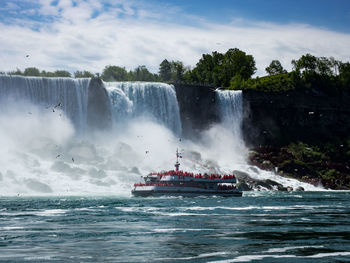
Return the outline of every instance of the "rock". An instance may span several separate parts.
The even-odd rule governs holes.
[[[252,188],[245,182],[241,182],[237,184],[237,187],[241,189],[243,191],[252,191]]]
[[[288,186],[287,189],[288,193],[289,192],[293,191],[293,187]]]
[[[300,192],[300,191],[304,191],[306,190],[302,187],[301,186],[297,187],[295,191]]]
[[[110,102],[109,97],[107,91],[104,87],[102,80],[98,78],[92,78],[89,85],[88,99],[87,116],[87,123],[89,128],[95,130],[103,130],[107,128],[111,128],[112,121],[111,120],[112,116]]]
[[[174,85],[179,106],[182,127],[183,137],[189,137],[193,139],[199,138],[197,135],[199,131],[205,130],[215,123],[217,123],[220,119],[218,115],[217,106],[216,100],[217,100],[215,89],[217,87],[204,86],[193,84],[189,84],[175,83]]]
[[[315,91],[297,89],[297,90],[282,92],[264,92],[252,90],[245,90],[242,92],[243,100],[243,109],[247,112],[244,116],[242,125],[244,140],[248,145],[254,146],[263,145],[285,145],[292,141],[311,141],[316,138],[325,140],[334,139],[335,134],[339,137],[348,136],[350,128],[350,122],[346,121],[348,118],[350,110],[349,97],[349,92],[338,93],[336,92],[329,93],[313,92]]]
[[[278,189],[278,191],[287,191],[287,187],[281,186],[279,186]]]
[[[274,186],[283,186],[279,183],[277,183],[277,182],[270,179],[265,180],[266,183],[271,185]]]

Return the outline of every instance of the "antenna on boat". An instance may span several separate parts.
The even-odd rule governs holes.
[[[177,147],[176,154],[176,161],[175,165],[176,171],[179,171],[180,162],[179,164],[178,160],[179,156],[181,159],[181,156],[178,151],[178,149]]]

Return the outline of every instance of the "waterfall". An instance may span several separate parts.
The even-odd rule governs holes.
[[[139,117],[146,117],[167,127],[177,135],[181,135],[181,123],[178,104],[174,87],[170,85],[162,83],[140,82],[109,82],[105,84],[111,101],[113,118],[116,123],[123,123],[124,121]]]
[[[242,92],[240,91],[222,90],[216,91],[218,104],[219,115],[221,123],[228,129],[232,132],[235,137],[243,141],[241,132],[243,116],[242,97]]]
[[[88,125],[90,114],[88,109],[92,100],[97,96],[94,92],[97,89],[90,90],[90,79],[54,78],[30,77],[0,75],[0,97],[2,101],[11,100],[15,101],[24,100],[39,106],[48,111],[62,110],[66,116],[70,119],[78,131],[86,131]],[[141,117],[146,117],[168,128],[178,136],[181,136],[181,123],[175,91],[173,86],[162,83],[138,82],[112,82],[110,83],[98,84],[102,89],[106,88],[108,93],[114,122],[118,124],[122,124],[126,121]],[[101,97],[94,109],[107,99]],[[102,121],[102,118],[110,118],[107,116],[98,116]],[[92,98],[88,98],[91,92]],[[56,104],[60,106],[55,108]]]
[[[37,105],[48,111],[62,110],[66,116],[70,119],[78,130],[83,130],[86,128],[88,96],[88,90],[90,79],[55,78],[29,77],[16,76],[0,75],[0,98],[4,101],[15,100],[13,101],[24,100]]]

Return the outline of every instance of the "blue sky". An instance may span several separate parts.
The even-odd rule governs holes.
[[[300,23],[307,24],[318,27],[322,27],[337,31],[350,32],[350,1],[348,0],[260,0],[231,0],[211,1],[191,0],[193,1],[179,0],[174,1],[174,3],[182,8],[185,12],[194,14],[198,16],[202,16],[209,20],[221,23],[228,23],[234,19],[242,18],[246,20],[271,22],[283,24],[294,23]],[[170,2],[163,0],[153,2],[164,3]]]
[[[272,59],[279,59],[287,69],[291,68],[290,61],[308,52],[317,56],[331,56],[347,62],[350,57],[350,0],[297,0],[291,1],[263,0],[219,0],[215,1],[199,0],[177,0],[171,1],[159,0],[5,0],[0,0],[0,29],[2,33],[0,37],[0,72],[33,66],[46,70],[65,69],[71,71],[86,69],[95,72],[101,72],[104,66],[114,64],[131,69],[139,65],[146,65],[152,72],[157,72],[159,64],[164,58],[183,61],[187,65],[193,67],[203,53],[215,51],[224,52],[228,49],[236,47],[255,57],[258,69],[257,75],[265,75],[264,69]],[[31,55],[25,60],[26,54]]]

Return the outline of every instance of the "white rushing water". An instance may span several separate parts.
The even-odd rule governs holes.
[[[86,126],[89,79],[77,80],[67,78],[32,78],[0,76],[0,195],[99,195],[104,194],[129,195],[133,183],[140,181],[140,176],[153,171],[173,169],[177,147],[182,152],[181,169],[199,172],[231,173],[235,169],[260,179],[271,179],[294,188],[301,185],[307,190],[316,190],[315,187],[290,179],[280,177],[271,172],[263,171],[246,163],[247,151],[241,136],[242,110],[242,97],[240,92],[224,91],[217,91],[221,122],[198,135],[195,142],[181,138],[181,125],[176,95],[173,86],[160,83],[105,83],[111,102],[113,121],[113,129],[91,134]],[[55,108],[58,103],[62,105]]]
[[[124,123],[136,118],[147,118],[151,121],[162,124],[174,132],[177,136],[181,136],[181,123],[178,105],[174,88],[170,85],[162,83],[142,82],[106,82],[105,85],[110,97],[112,108],[112,112],[115,123],[124,124]]]
[[[88,95],[88,87],[91,79],[54,78],[29,77],[15,76],[6,76],[2,75],[0,78],[0,98],[2,103],[14,104],[18,104],[18,102],[27,102],[37,106],[44,110],[54,112],[63,111],[66,116],[70,119],[78,130],[82,130],[86,128]]]

